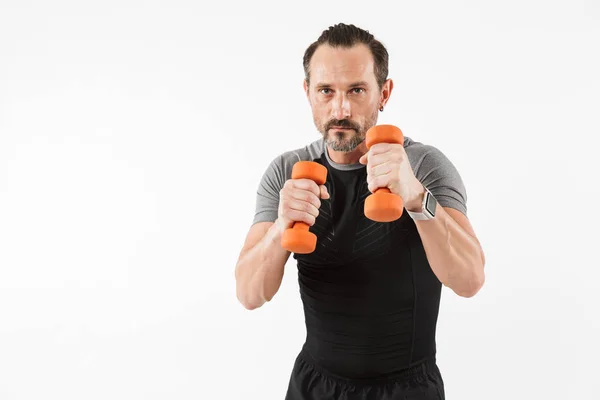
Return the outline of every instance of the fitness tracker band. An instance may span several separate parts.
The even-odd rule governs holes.
[[[429,220],[434,218],[437,208],[438,203],[434,196],[431,194],[427,188],[425,188],[425,192],[423,198],[421,208],[421,212],[412,212],[407,210],[408,213],[413,220]]]

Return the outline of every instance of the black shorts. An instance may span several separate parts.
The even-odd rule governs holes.
[[[285,400],[426,400],[444,400],[445,396],[443,380],[440,372],[434,360],[421,363],[391,377],[377,380],[354,380],[334,375],[322,369],[310,361],[302,350],[294,363]]]

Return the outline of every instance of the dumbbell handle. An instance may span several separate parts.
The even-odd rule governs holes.
[[[403,201],[401,197],[392,193],[388,187],[378,188],[370,195],[366,198],[364,208],[365,217],[377,222],[390,222],[400,218],[403,212]],[[373,145],[380,143],[384,143],[403,144],[404,138],[400,129],[392,125],[378,125],[371,128],[367,131],[365,143],[369,150]]]
[[[316,247],[317,238],[315,234],[309,231],[310,226],[302,221],[297,221],[288,229],[283,234],[281,243],[283,248],[291,252],[299,254],[304,254],[313,252]],[[322,185],[326,182],[327,172],[326,167],[318,163],[310,161],[299,161],[294,166],[292,172],[292,179],[308,179],[313,180],[317,185]]]

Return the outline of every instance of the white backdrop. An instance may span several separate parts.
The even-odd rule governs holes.
[[[476,298],[463,299],[444,289],[438,327],[438,358],[449,400],[486,399],[597,399],[600,326],[597,291],[600,218],[596,201],[600,192],[598,154],[600,95],[600,4],[596,1],[519,1],[351,2],[225,2],[210,5],[191,1],[29,2],[0,1],[0,399],[283,399],[293,362],[303,342],[305,330],[293,259],[288,263],[282,287],[272,302],[255,311],[247,311],[236,301],[233,271],[237,256],[253,216],[256,186],[272,157],[318,138],[302,88],[302,54],[322,30],[337,22],[354,23],[374,33],[388,47],[395,90],[379,122],[396,124],[412,139],[437,146],[456,164],[467,186],[469,216],[485,249],[487,282]]]

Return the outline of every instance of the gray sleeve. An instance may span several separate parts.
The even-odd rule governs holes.
[[[448,207],[456,209],[466,215],[467,211],[467,195],[464,183],[457,169],[451,161],[438,149],[432,146],[427,146],[427,150],[423,155],[417,166],[415,175],[419,180],[433,195],[442,207]]]
[[[260,222],[273,222],[278,218],[279,193],[285,182],[285,174],[283,162],[283,158],[280,156],[271,161],[271,162],[263,174],[258,186],[256,196],[255,213],[252,224]]]

